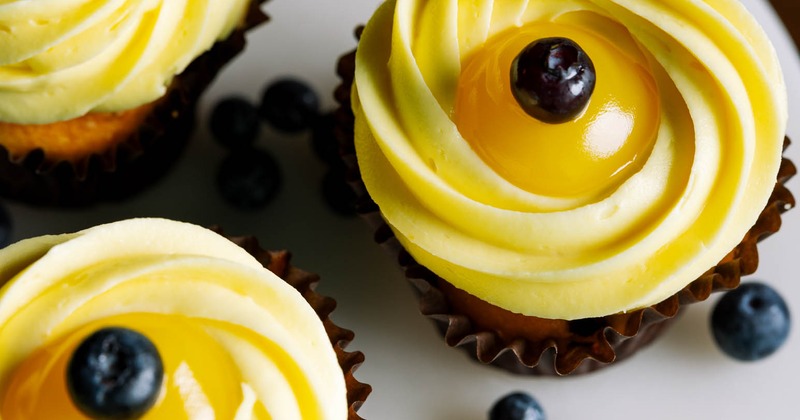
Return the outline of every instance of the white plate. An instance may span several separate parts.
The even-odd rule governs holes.
[[[511,390],[524,390],[536,396],[552,419],[800,419],[797,390],[800,377],[800,321],[797,317],[788,343],[773,356],[759,363],[737,363],[719,352],[712,340],[708,326],[711,301],[691,306],[676,324],[652,346],[616,366],[587,376],[568,378],[519,377],[469,361],[462,351],[447,348],[430,322],[418,314],[416,300],[392,258],[372,242],[370,229],[359,219],[342,219],[327,211],[319,189],[326,168],[313,157],[307,133],[291,136],[279,135],[265,128],[258,144],[278,156],[285,181],[278,199],[264,210],[243,213],[226,205],[214,189],[214,172],[225,151],[212,142],[205,125],[208,108],[221,96],[237,93],[258,101],[264,83],[286,74],[309,80],[322,96],[326,110],[333,107],[332,92],[338,81],[334,73],[336,58],[356,45],[351,30],[370,16],[380,0],[321,1],[317,0],[271,0],[265,8],[274,20],[252,33],[247,52],[228,67],[205,97],[197,133],[184,158],[162,183],[129,201],[85,210],[50,210],[9,203],[14,222],[13,240],[44,234],[69,232],[104,222],[138,216],[162,216],[206,225],[221,224],[230,234],[256,234],[267,247],[291,249],[296,265],[323,275],[320,291],[336,298],[340,302],[333,319],[357,333],[351,349],[362,350],[368,358],[356,376],[375,388],[359,414],[372,419],[484,420],[493,401]],[[762,243],[758,276],[776,287],[788,301],[791,311],[800,316],[800,279],[795,269],[800,231],[800,209],[786,213],[781,232]],[[764,0],[750,0],[745,2],[765,27],[780,53],[787,81],[792,113],[797,116],[800,108],[800,60],[781,24]],[[791,119],[789,136],[800,139],[800,121]],[[800,163],[800,140],[786,154]],[[788,185],[798,193],[796,179]]]

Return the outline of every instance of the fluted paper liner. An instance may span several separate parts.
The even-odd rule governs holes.
[[[783,22],[788,32],[791,36],[794,42],[798,52],[800,52],[800,2],[793,0],[770,0],[770,3],[777,13]]]
[[[352,331],[339,327],[329,318],[330,314],[336,307],[336,303],[334,299],[320,295],[314,290],[321,277],[317,275],[301,270],[290,264],[291,254],[286,251],[269,251],[262,248],[254,236],[228,236],[228,238],[251,254],[265,267],[299,291],[315,311],[322,321],[343,372],[347,389],[348,415],[348,420],[362,420],[356,413],[371,391],[371,387],[360,382],[354,377],[354,373],[364,360],[364,354],[358,351],[350,352],[345,351],[346,346],[353,340],[354,335]],[[214,230],[221,233],[221,229],[215,227]]]
[[[355,51],[341,57],[336,70],[342,81],[334,95],[340,106],[336,111],[336,135],[347,170],[347,180],[359,196],[356,211],[376,229],[374,239],[393,253],[418,294],[421,312],[434,321],[449,346],[464,348],[475,360],[521,374],[565,375],[590,372],[627,357],[654,340],[679,313],[683,305],[707,299],[712,291],[733,289],[739,285],[741,276],[754,273],[758,264],[757,242],[778,230],[781,224],[781,214],[795,206],[795,199],[783,184],[797,172],[791,160],[783,158],[775,187],[768,203],[755,224],[736,247],[717,264],[673,296],[648,308],[601,317],[570,321],[545,319],[513,313],[488,303],[457,288],[418,263],[405,251],[381,216],[377,205],[370,197],[362,181],[354,149],[354,116],[351,109],[350,97],[354,74]],[[360,36],[361,28],[357,28],[356,37]]]
[[[201,94],[214,79],[223,66],[245,48],[245,32],[269,19],[259,8],[265,0],[252,0],[244,23],[227,38],[218,42],[208,51],[198,57],[180,74],[174,78],[165,95],[156,101],[153,109],[140,126],[125,139],[107,148],[75,160],[51,160],[41,148],[22,156],[14,157],[0,144],[0,195],[38,205],[65,206],[82,206],[101,201],[111,201],[126,198],[152,184],[162,177],[179,157],[187,144],[195,125],[196,105]]]

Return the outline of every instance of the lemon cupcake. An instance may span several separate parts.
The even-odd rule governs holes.
[[[354,187],[362,194],[359,210],[376,225],[376,240],[392,247],[422,296],[421,311],[439,323],[449,345],[464,345],[476,359],[522,373],[562,374],[591,371],[627,356],[653,340],[684,303],[706,299],[712,290],[737,287],[741,275],[752,273],[758,264],[755,242],[780,228],[780,213],[794,206],[794,199],[782,184],[797,171],[782,155],[787,117],[786,89],[774,49],[754,18],[736,0],[626,1],[452,1],[395,0],[384,3],[362,31],[357,51],[341,58],[338,71],[344,82],[335,94],[343,106],[337,113],[338,133]]]
[[[199,1],[124,1],[51,0],[34,2],[18,1],[0,3],[0,194],[36,204],[79,205],[99,200],[123,198],[158,179],[179,155],[192,131],[197,99],[221,68],[245,47],[245,31],[266,20],[259,6],[265,0]]]
[[[370,390],[353,378],[353,371],[363,360],[362,354],[343,351],[353,334],[334,325],[328,317],[336,302],[312,291],[319,278],[290,266],[287,252],[267,252],[260,248],[254,238],[233,238],[240,246],[214,232],[194,225],[160,219],[134,219],[91,228],[77,233],[35,238],[19,242],[1,251],[0,280],[5,283],[0,292],[0,341],[5,349],[0,357],[0,415],[3,419],[66,418],[151,418],[358,419],[356,411]]]

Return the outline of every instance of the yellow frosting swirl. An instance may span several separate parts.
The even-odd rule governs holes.
[[[398,0],[383,4],[365,28],[357,51],[353,102],[356,150],[364,183],[400,242],[418,261],[459,288],[510,311],[544,318],[573,319],[607,315],[652,305],[672,295],[714,265],[742,239],[768,201],[780,163],[787,116],[786,92],[775,51],[755,19],[736,0],[560,0],[448,1]],[[486,122],[503,131],[496,138],[482,139],[479,148],[470,136],[480,122],[464,123],[459,96],[477,94],[462,82],[473,61],[495,54],[504,36],[563,36],[562,32],[586,40],[589,56],[619,56],[597,66],[597,89],[586,110],[599,109],[597,92],[615,83],[621,95],[641,75],[640,113],[620,117],[610,128],[601,123],[588,131],[599,135],[584,135],[568,122],[562,127],[527,128],[518,135],[488,117],[504,117],[487,107]],[[533,151],[559,157],[561,144],[575,144],[574,133],[562,139],[558,133],[573,132],[598,142],[627,127],[628,119],[655,127],[645,130],[619,165],[621,173],[594,163],[605,154],[562,156],[551,167],[560,174],[551,181],[571,186],[567,193],[511,176],[495,162],[480,148],[507,147],[513,159],[513,142],[527,142],[530,134],[542,134],[529,146]],[[589,185],[560,180],[572,171]],[[487,76],[485,90],[508,82]]]
[[[71,404],[64,390],[64,360],[84,337],[103,326],[130,327],[151,338],[164,360],[165,379],[160,398],[144,418],[155,419],[201,418],[260,419],[347,419],[345,379],[320,318],[296,290],[260,265],[252,256],[216,233],[193,225],[160,219],[134,219],[96,227],[74,234],[41,237],[23,241],[0,251],[0,281],[7,282],[0,291],[0,388],[0,418],[38,418],[85,419]]]
[[[0,6],[0,121],[21,124],[43,124],[75,118],[90,112],[111,112],[131,109],[160,98],[174,76],[184,70],[190,62],[207,50],[218,40],[226,38],[244,19],[250,0],[211,1],[207,0],[1,0]]]

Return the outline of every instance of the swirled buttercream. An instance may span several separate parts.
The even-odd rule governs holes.
[[[217,234],[197,226],[160,219],[135,219],[101,226],[73,234],[40,237],[20,242],[0,251],[0,281],[7,282],[0,292],[0,344],[5,349],[0,356],[0,418],[84,418],[71,406],[64,390],[64,359],[83,337],[102,327],[112,325],[136,329],[153,341],[164,359],[165,377],[161,398],[144,418],[347,419],[347,405],[344,377],[321,320],[297,290],[261,266],[251,255]]]
[[[653,305],[674,294],[714,265],[742,239],[768,201],[780,163],[787,116],[786,92],[775,51],[755,19],[736,0],[615,0],[445,1],[397,0],[383,4],[364,29],[357,52],[353,100],[356,151],[365,186],[400,242],[419,262],[459,288],[497,306],[522,314],[547,318],[574,319],[608,315]],[[528,37],[522,45],[541,36],[564,36],[561,32],[580,38],[589,56],[619,56],[606,65],[595,63],[598,85],[586,111],[620,108],[613,101],[597,95],[612,84],[643,87],[642,104],[632,112],[616,112],[611,119],[574,122],[589,127],[582,133],[571,125],[520,130],[489,121],[504,131],[477,144],[459,120],[461,94],[495,99],[494,87],[504,85],[512,57],[501,63],[497,79],[486,76],[484,86],[463,86],[470,63],[494,55],[503,38]],[[492,161],[492,148],[517,147],[535,157],[542,151],[556,155],[571,144],[592,141],[582,156],[560,156],[552,166],[554,182],[573,187],[568,193],[522,182],[502,170],[524,171]],[[620,172],[594,164],[621,149],[637,121],[652,125],[619,162]],[[575,172],[591,186],[561,181]],[[506,118],[491,108],[484,115]],[[480,120],[468,125],[480,128]]]
[[[244,19],[250,0],[231,0],[221,1],[199,0],[13,0],[0,2],[0,121],[21,124],[41,124],[71,119],[92,112],[111,112],[131,109],[162,97],[173,77],[183,71],[191,61],[213,46],[215,42],[226,38]]]

